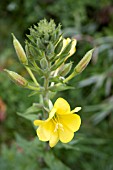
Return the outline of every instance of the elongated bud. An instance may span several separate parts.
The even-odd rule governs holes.
[[[22,87],[26,87],[28,85],[28,81],[23,77],[15,72],[7,70],[8,69],[3,70],[5,71],[14,83]]]
[[[92,57],[92,54],[94,50],[93,48],[92,50],[88,51],[82,59],[75,68],[73,72],[71,72],[73,73],[69,75],[63,82],[65,83],[72,79],[74,77],[82,72],[86,67],[90,61]]]
[[[58,74],[61,76],[66,76],[70,71],[72,67],[72,63],[68,63],[62,66],[61,67]]]
[[[75,72],[80,73],[84,70],[90,61],[92,57],[92,54],[94,50],[93,48],[92,50],[88,51],[82,59],[77,65],[74,70]]]
[[[27,65],[28,63],[28,61],[25,53],[23,48],[19,42],[14,35],[15,34],[12,34],[13,38],[13,44],[16,51],[18,57],[21,63]]]

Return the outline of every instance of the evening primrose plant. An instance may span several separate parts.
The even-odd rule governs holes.
[[[74,136],[74,132],[78,131],[80,127],[81,123],[81,119],[79,115],[75,113],[82,109],[81,107],[77,107],[71,111],[70,106],[66,100],[61,97],[57,99],[53,106],[52,100],[59,91],[61,91],[69,89],[73,89],[73,87],[68,85],[68,82],[77,75],[81,73],[85,69],[92,57],[93,49],[87,52],[80,62],[76,65],[74,69],[72,69],[72,62],[68,62],[68,58],[74,54],[76,50],[76,43],[77,43],[76,39],[64,38],[61,29],[61,25],[56,26],[53,20],[47,21],[46,19],[39,21],[38,25],[35,25],[29,29],[30,31],[30,35],[27,35],[27,38],[25,42],[25,51],[15,36],[12,33],[14,47],[21,64],[24,66],[31,78],[31,80],[27,80],[23,77],[15,72],[5,69],[5,71],[9,76],[13,82],[22,87],[31,90],[30,96],[37,95],[39,100],[39,103],[34,103],[31,107],[27,109],[24,114],[18,113],[21,116],[25,118],[33,121],[33,125],[37,127],[36,133],[40,141],[49,141],[50,147],[54,147],[59,140],[63,143],[67,143],[71,141]]]

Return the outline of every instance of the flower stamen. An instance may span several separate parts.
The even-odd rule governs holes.
[[[55,132],[59,129],[63,131],[64,131],[63,125],[60,123],[56,123],[56,125],[54,131]]]

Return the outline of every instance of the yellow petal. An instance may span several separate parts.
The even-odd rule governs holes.
[[[34,122],[33,122],[35,126],[38,126],[44,123],[46,121],[42,120],[34,120]]]
[[[68,37],[66,40],[66,45],[68,45],[71,41],[70,37],[69,39]]]
[[[69,38],[65,39],[64,37],[63,42],[63,46],[62,50],[64,50],[64,49],[71,41],[71,39]]]
[[[34,120],[34,122],[33,122],[35,126],[39,126],[46,122],[50,121],[55,114],[56,110],[54,107],[49,114],[49,115],[48,119],[44,120]]]
[[[56,110],[53,106],[53,108],[49,114],[49,119],[53,119],[52,118],[55,114]]]
[[[74,136],[74,132],[73,132],[65,126],[63,126],[63,129],[58,129],[59,135],[59,140],[63,143],[67,143],[71,141]]]
[[[75,109],[70,112],[71,113],[77,112],[81,110],[81,107],[76,107]]]
[[[76,47],[72,47],[74,48],[71,48],[69,56],[71,56],[75,53],[76,49]]]
[[[58,98],[55,103],[54,106],[55,110],[56,108],[56,113],[61,115],[68,114],[70,111],[70,106],[67,101],[62,98]]]
[[[50,147],[54,147],[57,143],[59,140],[58,131],[54,132],[53,130],[53,134],[52,132],[49,142]]]
[[[52,133],[53,132],[55,127],[54,126],[53,122],[51,121],[47,122],[46,122],[39,126],[39,128],[37,130],[37,134],[39,138],[39,140],[44,141],[49,141],[50,138]]]
[[[72,44],[69,54],[66,58],[66,60],[76,52],[76,47],[75,47],[77,42],[75,38],[72,43]]]
[[[72,43],[72,46],[70,52],[71,56],[76,50],[76,46],[75,48],[77,42],[75,38]]]
[[[64,37],[63,42],[63,46],[59,54],[57,55],[60,55],[67,45],[70,43],[71,39],[69,38],[65,39]]]
[[[63,115],[65,116],[61,115],[59,117],[59,122],[70,129],[70,130],[74,132],[78,130],[80,127],[81,123],[81,119],[79,115],[75,114],[69,114],[67,115]]]

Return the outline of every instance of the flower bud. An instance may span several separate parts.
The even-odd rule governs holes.
[[[46,55],[50,58],[51,54],[55,53],[54,52],[54,44],[51,42],[50,41],[47,47]]]
[[[8,69],[3,70],[5,71],[14,83],[22,87],[26,87],[28,85],[28,81],[23,77],[15,72],[7,70]]]
[[[68,54],[66,58],[65,61],[76,52],[76,46],[77,40],[75,39],[73,39],[71,45],[70,51],[69,52],[69,56]]]
[[[92,57],[92,54],[94,50],[93,48],[92,50],[88,51],[82,59],[75,68],[74,71],[78,73],[81,73],[86,67],[90,61]]]
[[[72,40],[69,38],[68,38],[64,40],[63,50],[62,50],[61,54],[68,54],[67,57],[70,55],[70,51],[72,48],[73,44],[73,40]]]
[[[27,65],[28,63],[28,61],[25,53],[23,48],[19,42],[14,35],[15,34],[12,34],[13,37],[13,41],[14,47],[16,51],[18,57],[21,63]]]
[[[60,55],[64,50],[65,52],[65,48],[66,49],[70,48],[68,46],[71,41],[71,39],[69,38],[65,39],[64,37],[63,42],[63,46],[61,50]],[[69,48],[67,48],[67,47],[68,47]],[[66,51],[66,52],[67,52],[68,51]]]
[[[74,69],[74,70],[63,82],[65,83],[72,79],[74,77],[82,72],[86,67],[90,61],[92,56],[92,54],[94,50],[93,48],[92,50],[88,51],[82,59]]]
[[[66,39],[61,37],[56,47],[55,52],[58,56],[62,54],[62,53],[66,47],[67,45],[68,47],[68,45],[71,41],[71,39],[69,38]]]
[[[66,76],[70,71],[72,67],[72,62],[68,63],[62,66],[61,67],[58,74],[61,76]]]
[[[46,59],[47,58],[42,58],[40,61],[41,68],[44,70],[47,69],[48,65],[48,63]]]
[[[76,46],[75,48],[77,41],[76,39],[73,39],[71,48],[69,54],[68,58],[69,57],[71,56],[75,53],[76,49]]]

